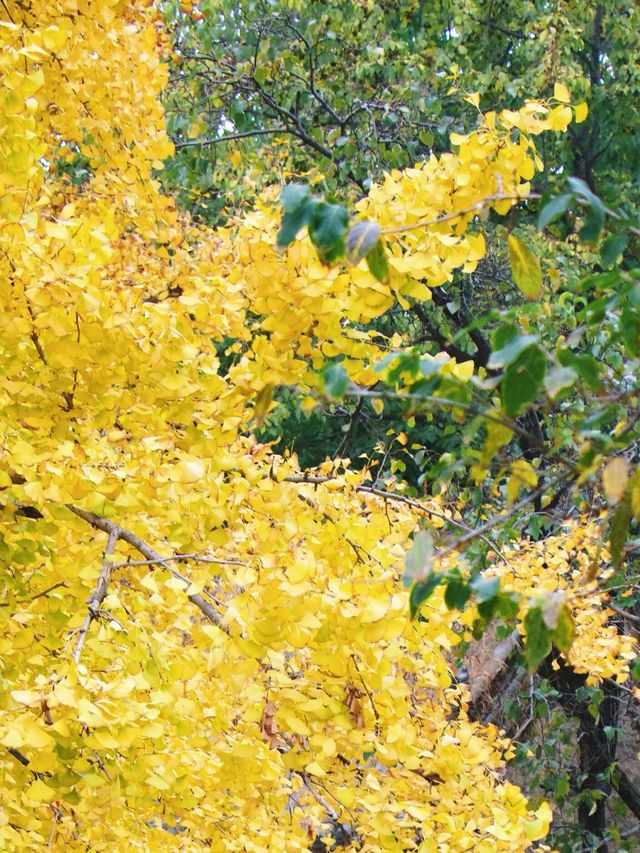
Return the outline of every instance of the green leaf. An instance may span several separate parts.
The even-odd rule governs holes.
[[[556,366],[549,371],[545,377],[544,385],[548,396],[552,399],[555,399],[561,391],[574,385],[578,377],[577,373],[573,368],[569,367]]]
[[[445,604],[449,610],[455,609],[460,610],[464,607],[470,598],[471,592],[469,585],[460,578],[453,578],[448,582],[444,596]]]
[[[573,368],[592,390],[597,390],[600,386],[600,366],[597,360],[592,356],[588,354],[575,354],[569,348],[558,350],[558,359],[563,366]]]
[[[540,606],[530,608],[524,620],[524,625],[526,633],[525,646],[525,658],[530,672],[534,672],[547,655],[550,653],[552,647],[551,632],[545,623]]]
[[[322,262],[329,263],[334,261],[344,253],[344,236],[349,218],[348,211],[343,206],[319,201],[315,206],[309,225],[309,235],[315,247]]]
[[[369,220],[363,220],[353,225],[348,232],[345,241],[346,256],[349,263],[355,265],[371,251],[378,241],[381,229],[378,224]]]
[[[442,580],[442,575],[439,573],[432,573],[426,581],[417,582],[412,588],[410,594],[410,612],[412,620],[415,617],[420,607],[432,594]]]
[[[503,618],[508,619],[514,617],[518,613],[520,606],[520,598],[518,594],[512,592],[510,593],[500,592],[497,597],[497,608],[499,613]]]
[[[487,624],[493,618],[499,607],[499,596],[495,596],[487,599],[477,604],[477,609],[479,614]]]
[[[480,603],[494,598],[499,591],[500,581],[499,577],[489,577],[482,575],[476,575],[470,580],[470,585],[477,602]]]
[[[583,243],[592,244],[597,242],[605,222],[605,213],[604,208],[598,199],[598,204],[593,204],[589,206],[584,226],[579,230],[579,236]]]
[[[601,262],[604,267],[611,267],[616,263],[625,250],[628,240],[627,236],[623,234],[612,234],[603,243],[601,249]]]
[[[543,289],[542,273],[539,259],[529,248],[529,247],[513,235],[509,235],[508,240],[509,257],[513,279],[522,294],[529,300],[536,300],[542,295]]]
[[[492,336],[492,346],[494,351],[498,351],[506,347],[509,341],[519,336],[522,329],[517,325],[510,323],[498,326]],[[469,325],[467,330],[472,330],[477,324],[477,322]],[[493,319],[498,319],[498,316]]]
[[[379,282],[384,283],[389,279],[389,269],[384,246],[381,240],[378,240],[366,256],[367,265],[370,271]]]
[[[308,186],[294,183],[284,187],[280,195],[279,201],[285,212],[291,212],[310,196],[310,189]]]
[[[542,208],[539,215],[537,226],[539,230],[543,230],[546,226],[556,220],[567,210],[572,198],[571,194],[563,194],[553,199]]]
[[[405,560],[405,568],[403,579],[405,586],[409,586],[416,581],[424,581],[428,578],[432,571],[433,565],[433,544],[431,535],[428,530],[422,529],[414,538],[410,550],[406,553]]]
[[[602,202],[591,190],[585,182],[577,178],[568,178],[568,185],[577,198],[581,199],[587,206],[587,213],[585,218],[585,222],[579,233],[580,239],[586,243],[592,243],[596,242],[604,225],[606,216],[605,209]]]
[[[346,392],[349,385],[349,377],[344,367],[339,363],[334,363],[325,369],[323,376],[325,393],[330,397],[334,399],[339,399],[343,397]]]
[[[640,351],[640,313],[637,308],[629,308],[625,307],[620,314],[619,325],[621,337],[632,356],[637,356]]]
[[[629,498],[625,498],[617,507],[610,521],[609,528],[609,543],[612,561],[614,568],[619,568],[624,551],[625,544],[629,533],[629,529],[632,515]]]
[[[510,364],[504,374],[501,384],[501,400],[506,413],[510,416],[514,416],[520,413],[527,405],[535,400],[542,385],[547,367],[547,360],[545,354],[536,344],[522,351],[516,360]]]
[[[309,226],[315,209],[319,203],[315,200],[311,198],[303,198],[301,202],[283,215],[281,226],[277,238],[277,247],[284,248],[292,243],[296,238],[300,230],[305,226]]]
[[[511,337],[502,348],[492,352],[487,365],[488,369],[500,369],[512,363],[526,349],[539,340],[536,336],[528,335],[517,335]]]
[[[556,647],[562,652],[567,653],[570,649],[573,641],[575,630],[575,626],[573,618],[566,604],[561,609],[556,626],[552,633],[552,640]]]

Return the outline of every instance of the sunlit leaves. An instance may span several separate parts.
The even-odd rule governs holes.
[[[525,243],[513,235],[508,236],[508,245],[512,274],[515,283],[521,292],[527,299],[532,300],[539,298],[542,293],[542,274],[539,259]]]
[[[480,120],[476,131],[456,137],[460,150],[387,178],[360,201],[351,231],[347,208],[296,183],[284,188],[279,211],[272,192],[256,197],[251,210],[216,230],[192,221],[159,191],[155,176],[171,150],[158,97],[166,78],[164,38],[152,7],[68,3],[15,8],[19,22],[7,27],[2,82],[11,120],[1,136],[11,191],[0,211],[3,273],[2,350],[2,563],[0,743],[28,761],[6,752],[0,762],[8,821],[0,821],[0,846],[19,848],[76,842],[86,847],[168,849],[175,840],[233,850],[306,849],[331,815],[313,784],[320,779],[340,820],[359,801],[357,837],[373,850],[392,842],[408,849],[445,808],[456,824],[460,848],[488,841],[492,849],[519,850],[544,832],[549,818],[530,811],[520,791],[499,781],[505,747],[493,729],[473,722],[451,690],[450,651],[476,625],[497,615],[515,625],[539,567],[526,540],[518,537],[519,553],[460,551],[446,543],[461,532],[463,504],[448,506],[443,475],[414,500],[381,470],[370,459],[351,469],[335,447],[316,471],[301,471],[295,453],[259,441],[255,431],[278,416],[273,395],[299,394],[332,417],[350,391],[383,382],[412,387],[418,403],[444,400],[460,428],[486,389],[472,385],[473,360],[403,346],[402,336],[382,334],[371,321],[428,300],[437,288],[474,269],[487,250],[482,233],[467,231],[469,207],[484,210],[498,183],[509,197],[492,206],[504,215],[539,167],[527,136],[567,125],[563,106],[549,118],[545,104]],[[517,429],[497,408],[498,387],[508,416],[521,412],[542,392],[539,339],[514,327],[496,337],[487,446],[492,455],[509,454]],[[566,620],[547,606],[542,619],[561,651],[591,665],[587,649],[571,644]],[[534,466],[511,457],[505,501],[536,485]],[[599,625],[607,646],[597,673],[624,674],[623,640]],[[438,804],[429,802],[416,775],[427,755],[438,774]],[[229,109],[229,122],[245,127],[246,103]],[[417,458],[406,429],[389,439]],[[550,565],[572,543],[544,544]],[[202,188],[215,176],[200,154]],[[569,572],[563,564],[551,578],[557,587]],[[474,504],[474,523],[482,524],[486,507]],[[236,150],[229,159],[237,171],[244,159]],[[392,357],[377,375],[381,351]],[[128,534],[113,541],[114,523]],[[604,611],[591,607],[588,626]],[[510,579],[510,565],[527,570]]]
[[[602,485],[607,499],[610,505],[616,505],[621,499],[625,492],[629,475],[629,466],[628,461],[622,456],[610,459],[604,467],[602,475]]]

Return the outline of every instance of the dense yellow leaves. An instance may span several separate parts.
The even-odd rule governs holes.
[[[357,491],[366,474],[323,466],[316,486],[299,474],[296,458],[280,459],[253,438],[249,427],[267,414],[276,384],[315,389],[314,369],[340,354],[353,381],[371,384],[379,354],[402,347],[358,328],[396,303],[425,299],[457,270],[471,271],[485,252],[483,235],[467,230],[486,198],[501,213],[525,193],[539,162],[529,134],[566,129],[571,108],[531,104],[518,113],[488,114],[476,132],[453,140],[458,151],[388,176],[359,206],[388,232],[391,276],[383,286],[364,268],[322,267],[306,237],[277,255],[275,191],[260,199],[251,215],[216,232],[187,221],[160,192],[153,172],[171,152],[158,96],[166,80],[164,36],[149,4],[106,0],[40,0],[2,4],[0,28],[0,404],[0,481],[3,529],[0,539],[0,776],[5,797],[0,807],[1,849],[296,851],[326,831],[329,818],[352,826],[368,849],[402,850],[423,836],[420,850],[522,850],[546,832],[550,816],[545,806],[532,813],[520,791],[500,779],[507,746],[495,729],[468,721],[466,693],[452,685],[445,653],[460,639],[439,594],[425,606],[426,620],[411,622],[400,576],[406,545],[419,520],[411,508]],[[576,665],[599,677],[622,674],[631,646],[607,626],[596,591],[576,605]],[[536,480],[532,468],[513,466],[510,495]],[[467,382],[473,365],[443,360],[439,369]],[[543,581],[555,590],[566,573],[563,562]],[[393,230],[450,215],[455,216],[424,228],[393,234]],[[517,559],[536,560],[534,547],[524,546]]]
[[[563,655],[576,671],[587,675],[587,683],[596,684],[604,678],[616,678],[623,683],[628,676],[629,666],[637,654],[637,643],[633,638],[622,634],[614,625],[609,624],[612,611],[607,610],[608,594],[598,586],[612,574],[608,550],[602,544],[602,530],[597,523],[584,520],[580,523],[567,524],[563,531],[540,542],[526,542],[505,552],[505,559],[493,569],[504,581],[506,587],[525,595],[522,616],[526,613],[528,603],[555,604],[549,596],[556,596],[556,605],[566,603],[573,620],[575,632],[571,649]]]

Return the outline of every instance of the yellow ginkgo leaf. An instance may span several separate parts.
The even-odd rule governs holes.
[[[539,259],[524,243],[513,235],[509,235],[508,240],[509,257],[513,279],[519,290],[527,299],[532,300],[538,299],[542,295],[543,289],[542,273]]]

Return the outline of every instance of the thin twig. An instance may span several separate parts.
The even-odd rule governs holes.
[[[598,838],[596,842],[587,847],[583,847],[577,850],[576,853],[593,853],[597,846],[624,839],[633,837],[640,833],[640,823],[637,823],[632,827],[620,833],[615,837],[611,835],[604,838]]]
[[[374,495],[384,499],[403,503],[429,516],[437,518],[458,528],[469,534],[473,534],[472,538],[480,538],[491,548],[510,569],[514,570],[514,567],[496,543],[487,537],[485,532],[479,532],[465,524],[429,507],[410,497],[403,494],[392,492],[363,484],[355,487],[356,492]],[[312,475],[305,472],[297,475],[290,475],[284,478],[284,482],[315,485],[320,485],[335,480],[332,476]],[[532,492],[529,500],[523,499],[525,504],[535,499],[536,494]],[[555,485],[553,480],[548,486]]]
[[[383,235],[404,233],[451,221],[471,213],[479,213],[492,203],[500,201],[526,201],[532,199],[539,199],[541,196],[537,193],[531,193],[526,195],[497,193],[493,195],[487,196],[475,203],[463,209],[428,220],[397,227],[392,226],[381,229],[380,233]]]
[[[605,602],[605,607],[613,611],[619,615],[623,618],[636,623],[640,625],[640,616],[638,616],[620,608],[613,604],[609,601]]]
[[[230,559],[215,558],[195,553],[179,554],[160,558],[160,560],[129,560],[121,563],[115,564],[113,568],[116,569],[157,564],[159,562],[162,564],[174,561],[190,561],[202,563],[221,565],[231,565],[246,566],[246,563],[238,560]]]
[[[58,821],[60,817],[60,810],[56,807],[52,805],[51,807],[53,810],[54,814],[51,828],[47,844],[47,849],[50,849],[52,847],[55,836],[56,829]]]
[[[457,540],[439,552],[436,556],[441,559],[469,542],[482,536],[517,513],[535,499],[542,496],[546,490],[565,480],[573,479],[577,475],[573,473],[559,475],[529,493],[507,510],[488,519],[485,523],[463,535]]]
[[[67,586],[66,581],[60,581],[40,592],[31,597],[31,601],[34,601],[39,598],[47,595],[51,592],[58,588]]]
[[[180,150],[191,147],[216,145],[235,140],[262,135],[292,134],[292,131],[286,128],[276,128],[272,129],[262,129],[235,133],[216,138],[197,140],[193,140],[174,143],[175,150]]]

